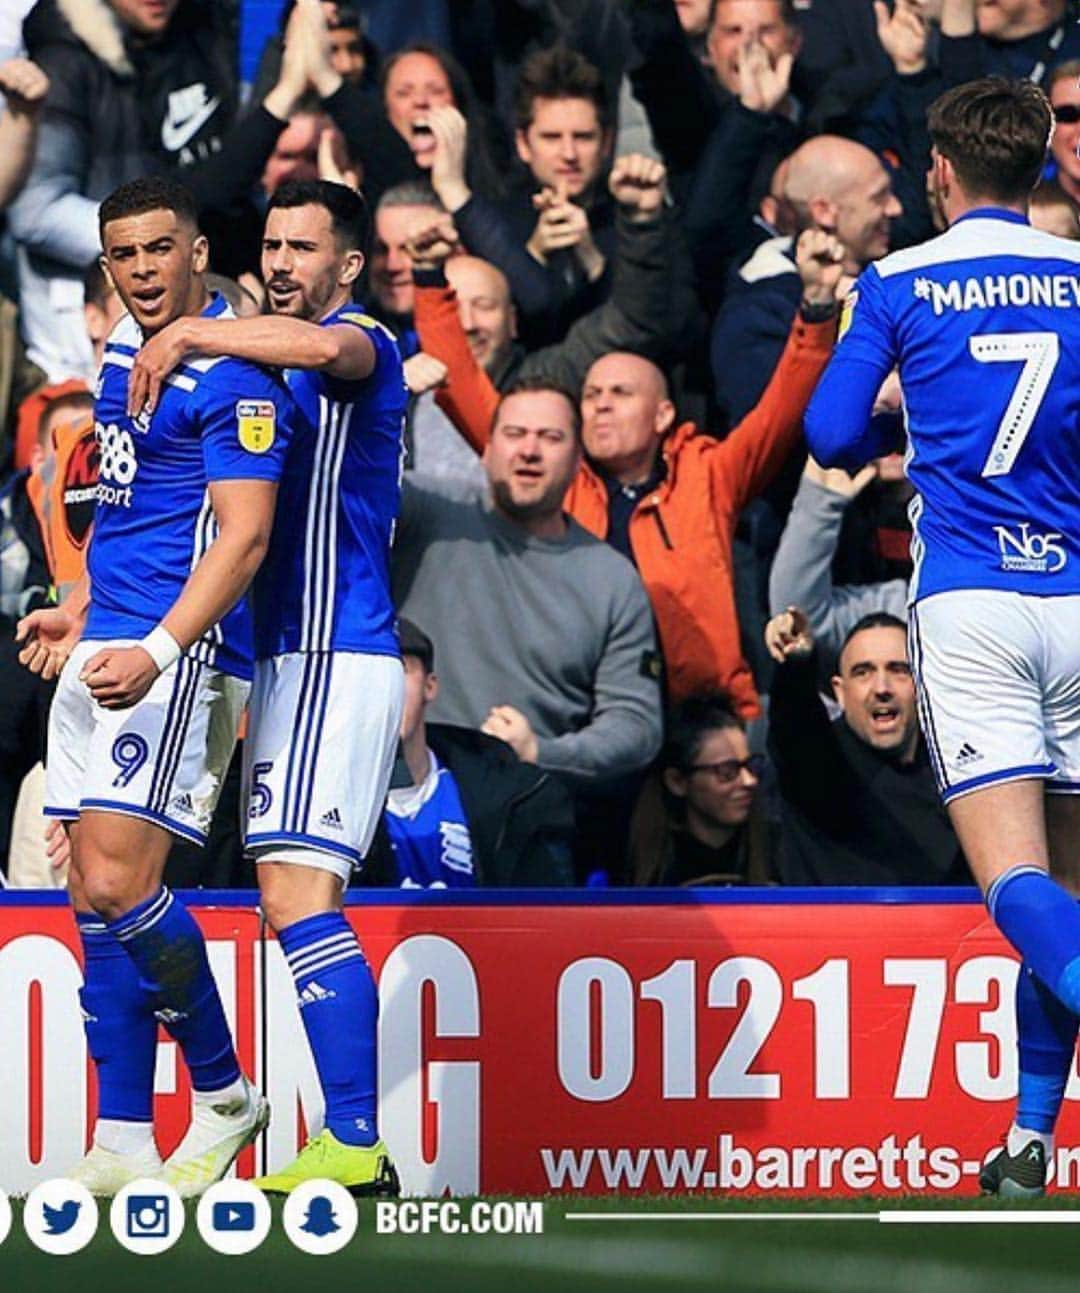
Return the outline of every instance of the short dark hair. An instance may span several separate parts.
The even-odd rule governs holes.
[[[606,129],[610,123],[610,109],[604,80],[598,69],[578,52],[564,45],[557,45],[535,52],[526,59],[521,67],[514,95],[514,126],[524,132],[533,120],[535,100],[540,99],[586,99],[594,104],[601,129]]]
[[[405,206],[429,206],[440,212],[445,211],[445,207],[432,186],[425,180],[414,179],[402,181],[383,191],[376,205],[376,214],[384,209]]]
[[[341,249],[358,250],[367,256],[371,233],[371,219],[368,206],[362,195],[348,186],[325,180],[285,181],[272,193],[266,211],[278,208],[295,208],[308,205],[322,206],[329,214],[334,237]]]
[[[797,26],[797,13],[795,4],[795,0],[779,0],[782,18],[786,25],[793,27]],[[714,19],[721,0],[713,0],[710,21]]]
[[[135,180],[122,185],[105,198],[99,208],[99,232],[103,247],[106,226],[115,220],[158,210],[170,210],[181,220],[198,231],[199,225],[197,207],[193,195],[184,185],[173,179],[161,176],[152,176]]]
[[[352,7],[339,4],[336,11],[336,18],[327,17],[327,31],[352,31],[356,33],[362,55],[365,63],[362,83],[365,87],[373,84],[378,80],[380,65],[380,55],[378,49],[367,33],[363,17]]]
[[[336,9],[336,17],[327,19],[327,28],[332,31],[343,30],[354,30],[361,33],[363,29],[360,17],[356,10],[350,6],[339,4]]]
[[[840,672],[840,662],[846,648],[856,635],[864,631],[880,627],[895,628],[906,634],[907,628],[905,621],[886,611],[875,611],[862,616],[849,630],[843,640],[837,653],[837,672]]]
[[[566,399],[572,410],[573,431],[576,439],[581,440],[581,416],[578,400],[571,390],[556,380],[540,374],[517,378],[501,391],[492,420],[492,428],[497,424],[503,404],[511,397],[521,394],[536,392],[549,392],[557,394]]]
[[[420,661],[426,673],[434,672],[435,649],[433,642],[429,636],[412,621],[402,615],[398,620],[398,632],[402,656],[412,656]]]
[[[110,296],[115,289],[108,279],[98,259],[95,259],[87,268],[83,277],[84,303],[96,305],[100,309],[104,310]]]
[[[1043,171],[1053,126],[1053,113],[1044,91],[1028,81],[988,76],[956,87],[939,96],[930,107],[927,119],[931,141],[938,152],[950,161],[964,190],[974,198],[983,197],[1006,202],[1025,200],[1037,183]]]

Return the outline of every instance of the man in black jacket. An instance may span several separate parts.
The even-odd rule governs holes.
[[[414,623],[403,618],[399,625],[406,680],[401,753],[383,819],[364,870],[362,883],[427,888],[456,888],[480,886],[565,886],[573,883],[571,860],[573,813],[568,792],[556,778],[535,766],[520,762],[507,743],[468,728],[425,723],[425,711],[438,692],[433,643]]]
[[[855,623],[842,646],[832,684],[841,715],[832,721],[817,690],[818,671],[814,641],[805,613],[793,607],[770,620],[765,632],[766,645],[777,664],[771,693],[769,751],[777,766],[783,812],[782,881],[789,884],[864,885],[930,885],[973,882],[955,836],[940,803],[916,713],[915,691],[908,656],[904,621],[881,611]]]
[[[496,203],[473,191],[465,176],[467,130],[464,118],[454,108],[441,108],[431,115],[436,149],[431,181],[471,251],[498,267],[509,279],[519,310],[523,341],[530,348],[558,339],[572,322],[608,297],[611,289],[611,263],[615,248],[615,207],[603,181],[610,163],[614,133],[601,72],[574,50],[558,46],[533,53],[522,65],[514,101],[515,146],[521,166],[504,200]]]

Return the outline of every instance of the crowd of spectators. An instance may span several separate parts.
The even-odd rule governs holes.
[[[261,309],[260,220],[267,198],[284,180],[320,177],[360,188],[374,213],[374,239],[358,299],[399,338],[409,391],[403,506],[392,561],[408,687],[401,750],[385,815],[360,885],[945,884],[971,881],[936,794],[918,721],[904,633],[909,533],[900,387],[886,380],[873,415],[895,426],[895,452],[850,476],[807,459],[801,417],[835,340],[839,303],[865,265],[943,228],[927,186],[926,108],[944,88],[992,72],[1043,84],[1058,121],[1049,169],[1031,204],[1032,223],[1080,239],[1080,29],[1064,0],[277,0],[11,0],[0,21],[0,859],[9,885],[62,885],[67,843],[38,817],[49,686],[20,668],[12,638],[16,619],[72,582],[92,524],[96,456],[89,402],[104,339],[123,308],[98,265],[97,205],[119,184],[149,173],[178,175],[193,192],[211,247],[215,285],[241,314]],[[234,766],[205,855],[178,845],[170,865],[178,883],[238,884],[251,877],[238,847],[239,772]],[[277,21],[249,82],[240,78],[236,34],[257,8]]]

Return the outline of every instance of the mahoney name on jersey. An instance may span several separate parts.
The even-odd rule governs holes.
[[[940,316],[946,309],[962,312],[1008,306],[1021,307],[1032,306],[1053,309],[1075,309],[1080,306],[1080,276],[1068,274],[1007,274],[998,273],[952,279],[944,282],[924,276],[917,276],[911,281],[914,298],[930,302],[935,315]]]

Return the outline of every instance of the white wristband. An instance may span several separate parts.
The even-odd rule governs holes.
[[[150,656],[160,672],[164,672],[182,655],[182,648],[168,631],[160,623],[147,636],[143,638],[139,644]]]

